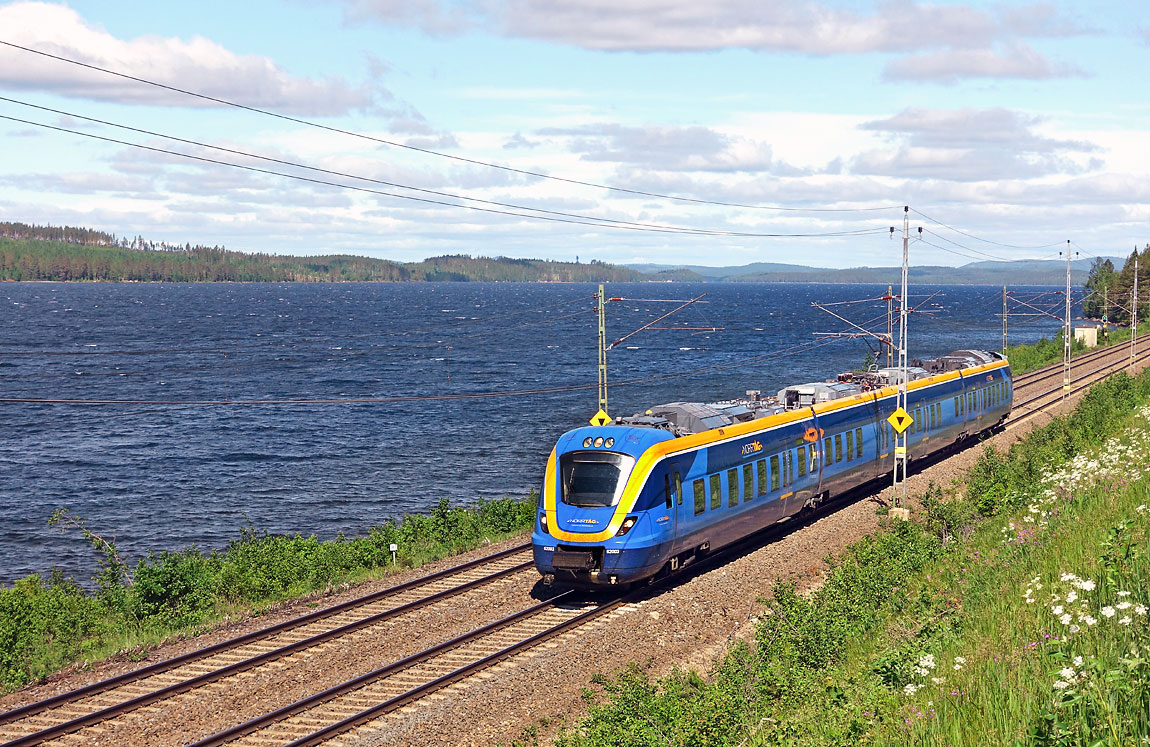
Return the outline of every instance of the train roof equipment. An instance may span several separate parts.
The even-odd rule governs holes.
[[[792,385],[781,389],[775,397],[763,397],[759,390],[747,390],[746,397],[707,403],[678,401],[654,406],[641,413],[615,418],[614,424],[653,428],[669,432],[676,436],[683,436],[770,416],[789,410],[799,409],[825,402],[852,397],[872,389],[896,385],[902,379],[902,369],[895,367],[841,373],[835,380]],[[914,365],[907,368],[907,377],[911,382],[945,372],[970,368],[1005,359],[999,352],[976,350],[958,350],[933,359],[913,361]]]

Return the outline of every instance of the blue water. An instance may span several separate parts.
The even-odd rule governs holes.
[[[356,534],[389,517],[426,510],[441,498],[467,504],[481,496],[524,495],[540,484],[545,457],[559,434],[586,421],[596,410],[596,332],[592,284],[6,284],[0,285],[0,398],[134,400],[143,404],[0,404],[0,582],[56,567],[84,582],[91,573],[96,556],[74,532],[64,535],[46,526],[53,509],[65,506],[134,558],[149,550],[224,547],[248,523],[275,533]],[[610,412],[625,415],[667,401],[717,399],[824,378],[861,363],[868,349],[860,340],[841,340],[821,348],[779,355],[817,341],[812,333],[844,330],[845,325],[810,305],[882,296],[885,285],[679,284],[611,284],[610,297],[683,300],[706,292],[706,300],[655,326],[722,327],[718,332],[653,330],[639,333],[609,353]],[[941,289],[909,322],[911,357],[926,357],[964,347],[1001,347],[1000,287],[914,288],[912,304]],[[676,304],[625,300],[607,305],[609,340],[631,332]],[[197,405],[187,401],[386,398],[413,397],[403,402],[276,405]],[[885,329],[885,301],[831,307],[852,320]],[[1030,319],[1010,326],[1012,344],[1057,332],[1058,321]],[[559,391],[481,398],[434,399],[446,395],[543,390]]]

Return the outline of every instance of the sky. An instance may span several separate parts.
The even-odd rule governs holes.
[[[257,0],[184,3],[126,0],[75,0],[71,2],[0,2],[0,220],[97,228],[123,236],[287,254],[348,253],[410,262],[446,253],[628,263],[728,265],[779,262],[831,267],[895,265],[901,261],[904,206],[909,206],[910,264],[960,265],[979,260],[1127,255],[1150,241],[1150,7],[1145,2],[917,2],[913,0],[563,0]]]

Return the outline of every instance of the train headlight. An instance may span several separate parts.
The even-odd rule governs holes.
[[[543,532],[548,532],[547,515],[544,511],[540,515],[540,527]]]
[[[583,442],[583,446],[584,448],[588,448],[592,446],[593,439],[590,437],[586,437]]]
[[[615,536],[621,537],[627,534],[633,527],[637,521],[637,517],[632,516],[628,516],[621,525]]]
[[[596,447],[600,447],[602,446],[604,441],[603,437],[597,437],[594,441],[594,446]]]
[[[607,448],[612,448],[615,442],[614,438],[608,437],[604,442],[604,446]]]

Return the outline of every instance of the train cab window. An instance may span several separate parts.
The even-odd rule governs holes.
[[[846,431],[846,459],[851,462],[854,458],[854,435],[853,431]]]
[[[600,451],[575,451],[560,456],[560,466],[562,482],[562,499],[565,504],[583,507],[605,507],[617,504],[635,461],[633,457],[619,453]]]
[[[683,504],[682,483],[680,472],[674,472],[674,490],[676,497],[676,504],[680,506]]]
[[[739,501],[739,483],[738,468],[734,469],[728,469],[727,474],[728,505],[733,507],[738,505]]]
[[[771,490],[774,491],[779,489],[780,485],[780,465],[779,458],[777,455],[770,458],[771,480]]]
[[[710,507],[712,510],[720,508],[722,504],[721,477],[718,474],[710,475]]]
[[[835,463],[841,462],[843,454],[842,433],[834,435],[834,459]]]
[[[743,478],[743,501],[750,501],[754,496],[754,482],[753,467],[750,463],[742,466]]]
[[[668,509],[672,509],[673,503],[670,479],[669,475],[665,475],[665,507]]]
[[[861,428],[856,428],[855,435],[857,454],[859,458],[863,458],[863,432]]]
[[[807,467],[806,450],[806,446],[799,446],[796,450],[796,458],[798,469],[798,476],[801,477],[806,475]]]
[[[757,492],[759,496],[766,495],[768,491],[767,484],[767,473],[766,460],[760,460],[756,463],[757,485]]]
[[[702,479],[698,479],[693,482],[694,500],[694,511],[695,515],[700,515],[705,511],[706,503],[706,494],[705,481]]]

